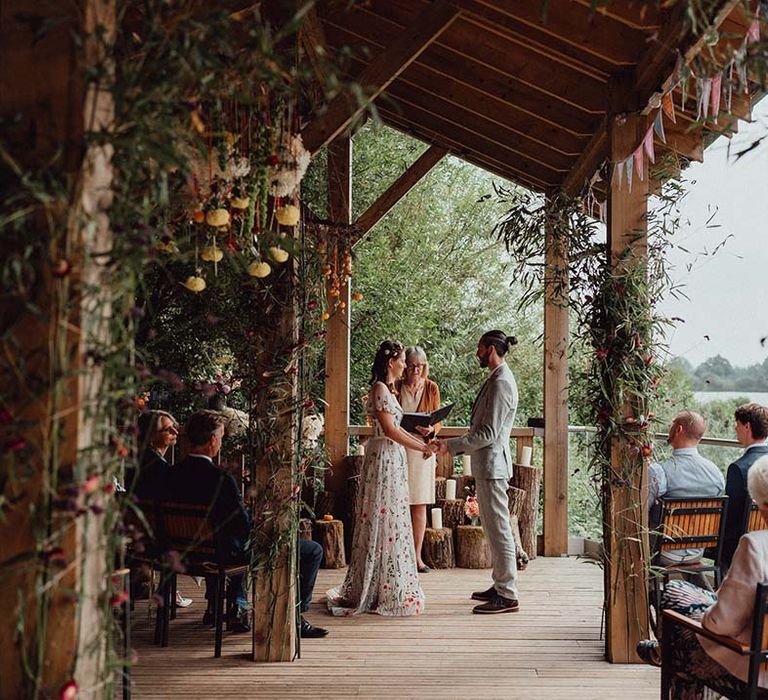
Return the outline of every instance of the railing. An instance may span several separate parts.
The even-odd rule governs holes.
[[[737,440],[721,438],[705,438],[700,441],[700,445],[707,445],[725,447],[739,448],[743,446]],[[572,434],[597,434],[597,428],[586,426],[568,426],[568,432]],[[651,435],[655,441],[666,441],[669,434],[658,432]]]

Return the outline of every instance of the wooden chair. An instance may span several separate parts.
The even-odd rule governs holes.
[[[760,671],[768,671],[768,624],[766,624],[768,615],[768,583],[757,584],[755,603],[755,610],[751,642],[748,647],[732,637],[715,634],[702,627],[701,623],[672,610],[663,610],[663,625],[664,635],[669,641],[674,626],[685,627],[743,656],[749,656],[748,678],[744,691],[736,697],[751,700],[768,697],[768,691],[758,687],[758,679]],[[661,641],[662,657],[661,684],[661,700],[670,700],[672,680],[678,671],[684,671],[686,675],[691,675],[690,669],[676,669],[674,663],[673,643],[665,644],[663,637]],[[714,687],[715,691],[722,693],[722,689]]]
[[[715,587],[719,586],[721,578],[721,547],[724,536],[728,500],[727,496],[705,498],[693,497],[670,499],[660,498],[661,509],[660,521],[651,564],[651,584],[654,594],[653,608],[657,624],[660,618],[660,609],[661,581],[665,585],[672,574],[690,575],[696,573],[701,574],[713,572],[715,580]],[[696,562],[675,564],[661,564],[661,557],[664,552],[692,548],[708,549],[707,556],[713,560],[712,564],[706,563],[703,559]]]
[[[222,633],[226,587],[231,576],[245,573],[249,567],[246,563],[229,565],[219,564],[213,528],[209,518],[209,506],[204,504],[193,504],[162,502],[156,507],[157,528],[166,551],[177,552],[185,574],[192,576],[216,576],[218,580],[217,593],[214,606],[215,646],[214,657],[221,657]],[[172,563],[166,559],[161,593],[164,602],[158,615],[161,647],[168,646],[169,620],[175,615],[176,573]]]
[[[751,500],[749,505],[745,510],[744,524],[742,529],[744,533],[747,533],[764,529],[768,529],[768,525],[758,510],[757,504]]]

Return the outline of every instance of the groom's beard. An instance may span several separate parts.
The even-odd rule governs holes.
[[[482,356],[478,358],[479,362],[481,368],[487,368],[488,366],[488,357],[487,353]]]

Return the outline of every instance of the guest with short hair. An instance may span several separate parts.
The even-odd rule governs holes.
[[[744,529],[745,510],[750,505],[747,493],[747,483],[748,473],[753,464],[762,456],[768,455],[768,446],[765,441],[768,436],[768,408],[755,403],[748,403],[737,408],[734,415],[736,436],[741,445],[745,447],[744,453],[728,467],[726,481],[726,494],[729,498],[722,555],[723,566],[728,568]]]

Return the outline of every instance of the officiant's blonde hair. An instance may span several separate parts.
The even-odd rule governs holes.
[[[406,370],[407,372],[407,364],[410,358],[416,355],[423,361],[425,367],[421,375],[422,379],[427,379],[429,374],[429,362],[425,351],[421,346],[415,345],[414,346],[410,346],[405,349]]]

